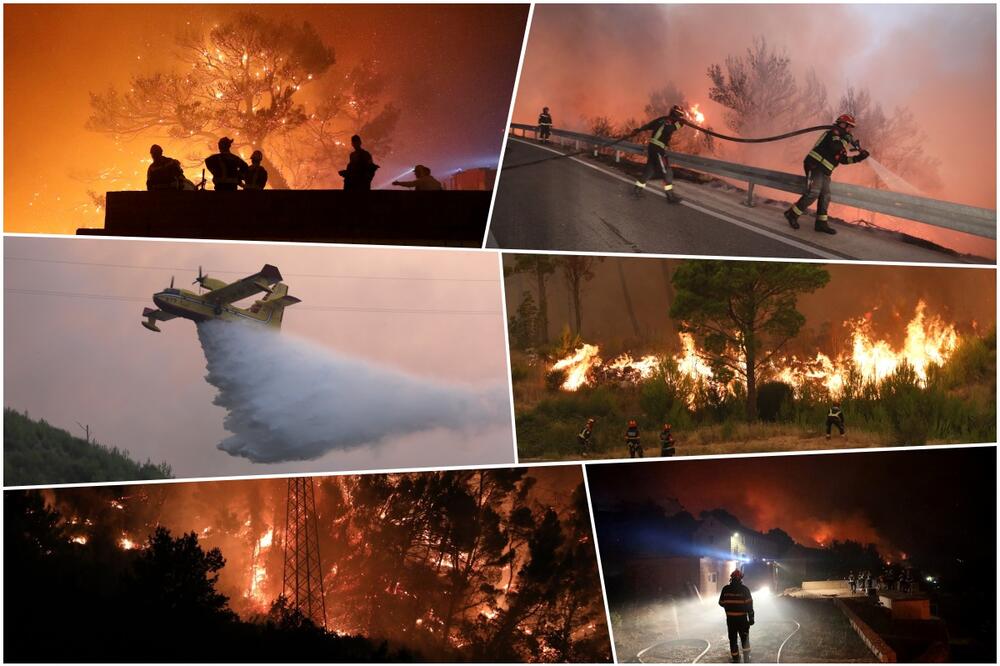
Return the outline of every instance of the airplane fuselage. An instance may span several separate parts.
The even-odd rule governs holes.
[[[164,312],[198,322],[217,319],[267,325],[274,314],[274,309],[262,308],[255,312],[252,307],[246,309],[237,307],[231,304],[213,304],[203,297],[190,291],[181,289],[168,288],[153,295],[153,302]]]

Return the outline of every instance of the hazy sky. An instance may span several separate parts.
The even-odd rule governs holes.
[[[91,93],[100,93],[112,86],[126,91],[131,75],[178,70],[176,38],[184,30],[208,27],[247,9],[246,5],[28,5],[4,7],[5,230],[73,233],[78,226],[98,226],[102,216],[87,206],[87,190],[143,189],[149,145],[155,140],[164,145],[168,155],[179,157],[174,139],[146,135],[117,147],[110,137],[86,130]],[[394,102],[402,113],[393,138],[393,155],[374,155],[381,168],[374,184],[386,182],[419,162],[430,166],[439,177],[458,168],[496,166],[506,124],[527,15],[527,4],[515,5],[254,5],[253,11],[274,19],[310,23],[327,45],[335,50],[336,63],[322,77],[344,77],[363,58],[374,58],[388,82],[385,100]],[[113,167],[123,170],[128,182],[111,186],[94,178],[99,171]],[[322,76],[301,90],[301,99],[312,105]]]
[[[708,99],[710,81],[706,73],[709,64],[723,64],[728,55],[743,55],[755,36],[763,36],[771,47],[785,51],[800,85],[811,68],[827,89],[829,105],[835,109],[846,88],[867,89],[889,115],[897,107],[909,108],[919,129],[926,134],[925,152],[940,160],[941,189],[927,195],[991,209],[996,207],[996,5],[701,4],[665,5],[541,5],[534,13],[514,110],[514,122],[534,123],[542,106],[550,106],[556,126],[585,130],[594,116],[607,115],[618,124],[631,117],[642,119],[650,92],[672,82],[706,114],[706,124],[724,132],[723,107]],[[743,148],[721,142],[722,158],[800,173],[802,158],[815,138],[805,137],[802,151],[792,141],[788,155],[772,146]],[[994,256],[994,243],[921,229],[949,247]],[[837,181],[872,175],[868,166],[838,169]]]
[[[97,441],[129,450],[137,458],[169,462],[177,477],[469,464],[513,461],[510,422],[491,425],[471,436],[445,431],[413,433],[381,445],[328,454],[313,462],[257,465],[215,449],[227,434],[223,428],[224,409],[211,404],[217,390],[205,381],[205,359],[193,323],[180,318],[161,324],[162,334],[151,333],[140,326],[142,308],[175,276],[177,287],[188,287],[201,264],[209,275],[230,281],[258,271],[265,262],[278,265],[292,294],[304,301],[287,309],[281,335],[300,337],[353,359],[371,361],[408,374],[476,389],[498,387],[504,395],[508,384],[497,255],[479,252],[86,239],[45,239],[6,237],[4,251],[4,404],[78,434],[75,421],[89,424]],[[481,314],[414,314],[337,310],[328,308],[425,309],[477,312]],[[85,294],[97,297],[27,294],[21,290]]]

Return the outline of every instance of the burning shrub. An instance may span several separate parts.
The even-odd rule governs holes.
[[[546,373],[545,380],[546,388],[550,391],[558,391],[567,380],[567,371],[559,368],[554,368]]]

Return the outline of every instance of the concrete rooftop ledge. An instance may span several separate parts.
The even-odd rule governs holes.
[[[341,190],[267,190],[246,192],[184,191],[128,191],[107,193],[104,229],[77,229],[79,235],[350,243],[463,247],[480,247],[485,230],[491,195],[489,191],[452,191],[430,192],[394,191],[347,192]]]

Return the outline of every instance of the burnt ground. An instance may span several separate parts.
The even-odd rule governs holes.
[[[714,598],[703,602],[691,601],[649,603],[612,607],[612,619],[618,662],[655,662],[678,663],[690,662],[704,652],[698,663],[724,663],[730,661],[724,614]],[[872,662],[873,656],[832,601],[824,599],[796,599],[785,597],[770,597],[756,593],[755,598],[756,622],[750,633],[753,661],[765,663],[779,661],[786,662]]]

